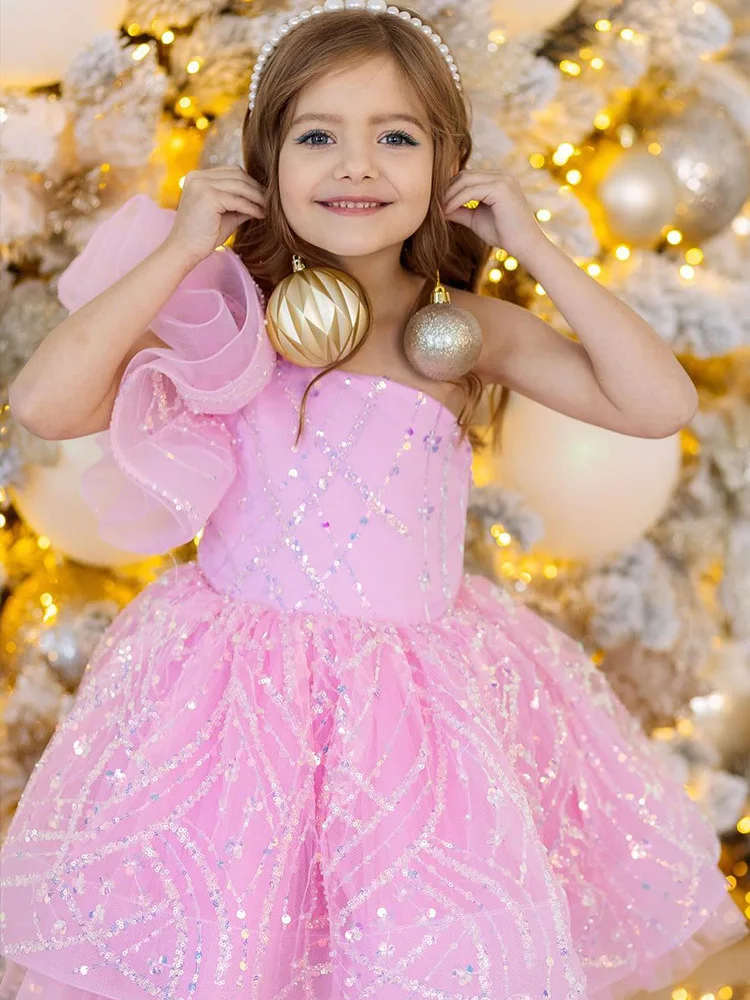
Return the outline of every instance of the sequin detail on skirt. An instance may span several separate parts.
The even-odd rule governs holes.
[[[32,969],[20,999],[88,1000],[93,996],[286,1000],[430,998],[434,1000],[618,996],[615,985],[656,969],[672,947],[699,934],[711,910],[728,920],[720,935],[739,934],[714,854],[713,832],[681,788],[670,785],[653,750],[577,645],[486,581],[466,579],[453,611],[438,622],[397,626],[375,621],[270,611],[214,593],[196,565],[177,567],[146,590],[115,622],[94,658],[74,705],[33,774],[3,849],[4,950],[11,963]]]

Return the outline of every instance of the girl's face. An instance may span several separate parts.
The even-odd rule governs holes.
[[[424,109],[413,102],[393,62],[384,56],[366,60],[356,67],[329,73],[300,92],[293,110],[292,124],[280,150],[278,171],[281,204],[288,223],[298,236],[310,243],[342,258],[373,254],[389,247],[398,247],[418,229],[427,214],[432,188],[433,143]],[[336,209],[332,201],[364,200],[382,205],[374,209]]]

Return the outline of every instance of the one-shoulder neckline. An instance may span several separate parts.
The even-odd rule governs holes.
[[[433,395],[420,388],[398,380],[386,375],[352,371],[341,368],[330,370],[325,377],[328,378],[332,375],[337,375],[374,383],[381,381],[414,398],[423,398],[433,405],[442,420],[447,420],[456,434],[461,434],[457,416],[443,403]],[[467,437],[463,436],[458,443],[471,453],[473,450]]]

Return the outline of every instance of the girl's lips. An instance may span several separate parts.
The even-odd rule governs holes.
[[[318,202],[319,205],[328,211],[338,215],[353,215],[358,216],[374,214],[387,207],[389,203],[382,203],[374,207],[359,207],[355,208],[349,207],[342,207],[324,202]]]

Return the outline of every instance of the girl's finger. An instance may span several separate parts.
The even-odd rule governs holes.
[[[266,198],[264,193],[260,190],[249,187],[239,179],[226,178],[212,181],[212,187],[218,191],[224,191],[233,193],[239,196],[247,198],[256,203],[261,207],[265,207],[266,203]]]
[[[235,164],[223,164],[211,167],[208,167],[198,171],[199,173],[207,175],[234,174],[239,172],[248,176],[241,166]]]
[[[222,208],[228,212],[236,212],[249,218],[257,218],[261,219],[265,218],[265,210],[255,202],[242,196],[229,192],[221,192],[220,200]]]
[[[448,198],[453,200],[462,194],[467,194],[465,200],[469,197],[480,197],[488,195],[498,186],[498,180],[497,176],[488,176],[485,178],[467,177],[464,183],[457,185],[455,189],[449,193]],[[482,194],[468,194],[466,192],[482,192]]]
[[[263,185],[255,178],[246,172],[241,166],[236,165],[230,168],[240,179],[249,184],[260,192],[266,193],[267,188]]]
[[[485,187],[489,186],[489,178],[478,178],[472,175],[468,175],[450,185],[445,194],[445,199],[452,199],[460,192],[472,188]]]
[[[487,188],[477,188],[473,185],[467,185],[464,189],[460,189],[447,201],[443,204],[443,213],[447,214],[473,200],[477,201],[481,203],[486,199],[490,192]],[[473,211],[470,208],[466,211]]]
[[[469,191],[477,186],[472,180],[467,179],[461,184],[456,184],[456,186],[449,191],[446,191],[445,196],[443,199],[443,205],[446,205],[453,201],[455,201],[457,197],[465,191]]]
[[[255,180],[239,164],[227,164],[206,168],[197,172],[209,176],[220,176],[224,175],[231,176],[236,176],[253,181]]]
[[[444,196],[444,200],[451,197],[459,188],[466,184],[467,179],[464,175],[459,175],[453,179],[447,187]]]
[[[448,186],[447,192],[449,192],[457,186],[467,183],[491,186],[500,182],[513,179],[513,175],[500,171],[465,171],[467,172],[457,175]]]
[[[212,185],[229,181],[242,185],[242,189],[248,192],[253,192],[264,199],[266,195],[266,189],[257,181],[239,167],[216,167],[201,171],[194,171],[188,174],[188,178],[207,182]]]
[[[466,170],[460,172],[452,179],[447,188],[446,194],[452,193],[458,186],[468,183],[473,184],[491,182],[497,179],[499,173],[495,172],[472,170]]]
[[[476,217],[474,211],[463,207],[459,207],[451,212],[449,216],[446,216],[447,221],[457,223],[465,226],[473,231],[474,229],[474,220]]]

